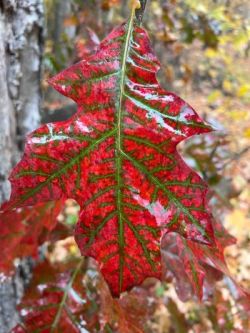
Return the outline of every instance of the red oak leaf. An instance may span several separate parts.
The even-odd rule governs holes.
[[[169,234],[164,237],[162,241],[162,258],[165,276],[169,278],[169,274],[174,278],[177,294],[184,302],[195,294],[199,300],[202,300],[205,293],[205,297],[207,297],[206,293],[211,293],[215,286],[215,282],[222,279],[224,275],[228,278],[233,289],[233,296],[244,311],[249,313],[250,309],[250,293],[239,284],[229,270],[224,257],[224,249],[228,246],[232,245],[236,243],[236,239],[229,234],[220,223],[213,220],[213,224],[215,237],[215,243],[213,247],[185,239],[181,236],[176,234]]]
[[[215,243],[213,247],[187,240],[179,235],[171,233],[166,235],[163,239],[161,244],[162,254],[162,258],[164,269],[164,273],[167,278],[170,274],[174,279],[177,293],[184,302],[194,294],[201,300],[203,297],[204,290],[208,289],[207,291],[213,287],[216,281],[222,279],[223,274],[230,275],[224,257],[224,248],[235,243],[236,241],[224,228],[221,224],[213,220],[213,224],[215,236]]]
[[[78,105],[78,112],[67,121],[46,124],[29,135],[22,160],[14,169],[10,177],[12,191],[9,207],[19,207],[62,198],[73,198],[80,204],[81,212],[75,234],[76,240],[83,255],[91,256],[97,260],[114,296],[139,284],[147,277],[161,278],[161,261],[160,244],[162,236],[170,232],[176,232],[186,239],[211,246],[214,242],[211,214],[207,206],[207,185],[199,176],[186,165],[177,152],[176,145],[190,136],[211,131],[211,127],[204,123],[191,106],[174,94],[161,88],[156,79],[159,63],[153,52],[146,32],[134,23],[133,14],[130,21],[113,30],[109,36],[101,42],[95,54],[65,70],[49,81],[55,89],[74,100]]]
[[[152,313],[155,307],[149,304],[145,299],[148,294],[142,290],[127,295],[121,300],[113,299],[111,295],[108,287],[101,276],[93,283],[88,282],[88,274],[91,274],[93,279],[94,266],[88,268],[83,264],[84,260],[80,260],[76,258],[73,258],[67,262],[53,265],[46,261],[37,265],[33,272],[33,277],[31,283],[25,292],[24,298],[18,308],[21,314],[22,324],[17,325],[11,333],[29,333],[38,331],[42,333],[53,332],[77,333],[84,332],[106,332],[110,331],[120,333],[143,333],[143,326],[150,310]]]
[[[87,40],[83,39],[77,40],[76,43],[77,58],[80,60],[83,58],[85,58],[96,52],[100,44],[100,41],[98,37],[95,32],[91,29],[87,27],[85,33],[86,34],[88,38]]]
[[[63,200],[59,200],[55,202],[39,203],[31,207],[25,207],[14,209],[4,213],[0,213],[0,228],[1,232],[0,239],[1,239],[0,246],[1,255],[0,262],[0,272],[9,275],[13,270],[13,260],[16,258],[21,258],[27,256],[37,257],[38,253],[38,247],[51,237],[51,235],[57,226],[57,218],[63,206]],[[4,209],[6,205],[3,205],[2,209]]]
[[[87,302],[86,291],[83,285],[81,272],[82,268],[82,262],[81,260],[73,270],[71,264],[54,267],[47,262],[42,263],[35,268],[32,281],[19,307],[23,323],[14,328],[13,333],[26,333],[38,331],[46,333],[49,332],[57,332],[78,333],[83,330],[82,323],[82,315],[85,314],[90,302]]]

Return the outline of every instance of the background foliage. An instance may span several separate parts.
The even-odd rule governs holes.
[[[177,93],[191,104],[203,117],[211,122],[218,128],[218,132],[190,139],[178,148],[190,166],[198,171],[209,184],[212,190],[211,205],[214,214],[230,231],[238,240],[237,244],[227,249],[227,261],[232,272],[245,287],[250,288],[249,274],[250,270],[249,252],[250,248],[250,218],[249,214],[250,192],[249,188],[250,154],[249,144],[250,136],[250,99],[249,68],[250,36],[249,1],[211,0],[182,0],[156,1],[150,0],[148,4],[143,24],[149,31],[153,46],[162,65],[159,77],[162,86]],[[179,333],[246,332],[250,331],[250,323],[247,315],[235,299],[236,290],[230,281],[225,279],[217,284],[213,293],[208,289],[202,305],[191,299],[184,303],[178,300],[176,293],[171,283],[171,277],[167,277],[164,283],[149,278],[141,287],[125,295],[118,301],[112,299],[107,288],[94,263],[90,260],[84,259],[81,277],[85,283],[80,289],[77,278],[75,290],[81,292],[84,308],[84,317],[77,318],[87,332],[150,332],[161,333],[174,332]],[[127,0],[45,0],[46,9],[47,31],[44,62],[44,73],[45,79],[77,61],[85,54],[93,51],[98,40],[103,38],[116,25],[122,22],[128,13]],[[61,227],[54,231],[54,235],[45,238],[43,230],[37,244],[47,240],[46,246],[42,246],[42,252],[47,261],[36,268],[33,280],[21,307],[25,308],[32,298],[44,297],[44,292],[39,294],[39,285],[46,285],[51,288],[53,281],[48,281],[41,275],[41,271],[49,267],[55,280],[66,284],[70,277],[61,276],[62,266],[78,259],[79,253],[72,237],[67,237],[77,220],[78,206],[70,199],[59,216]],[[66,119],[75,112],[75,105],[50,89],[44,79],[44,109],[43,118],[44,122]],[[75,306],[75,317],[83,309]],[[58,294],[51,295],[49,288],[46,297],[59,297]],[[65,235],[63,240],[57,241],[61,235]]]

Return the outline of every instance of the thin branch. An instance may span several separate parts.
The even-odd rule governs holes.
[[[56,329],[59,322],[60,321],[64,306],[65,306],[68,296],[70,289],[71,289],[75,279],[77,276],[79,272],[82,267],[84,260],[84,258],[82,258],[77,266],[70,279],[66,287],[64,292],[63,297],[59,305],[58,310],[54,319],[53,323],[52,323],[50,332],[53,333]]]
[[[229,158],[224,163],[219,169],[220,171],[224,169],[230,164],[235,161],[239,160],[244,154],[248,153],[249,149],[250,151],[250,146],[246,147],[244,149],[237,153],[235,153]]]
[[[140,0],[141,7],[135,11],[136,19],[138,25],[141,25],[143,17],[147,2],[147,0]]]

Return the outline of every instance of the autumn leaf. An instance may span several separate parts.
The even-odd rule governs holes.
[[[86,30],[85,34],[87,35],[88,39],[78,39],[76,42],[76,48],[77,58],[80,60],[87,57],[96,52],[100,44],[100,41],[98,37],[95,32],[91,29],[87,27],[85,30]]]
[[[215,283],[220,280],[225,276],[230,280],[234,289],[234,297],[244,310],[249,313],[250,309],[250,293],[239,284],[228,268],[224,255],[225,248],[236,243],[236,239],[230,235],[218,221],[213,220],[213,226],[215,237],[215,242],[212,247],[207,245],[188,240],[177,234],[169,234],[164,237],[161,244],[162,248],[162,259],[165,278],[172,277],[175,283],[176,291],[181,300],[186,301],[194,295],[200,300],[205,300],[210,292],[214,291]]]
[[[157,81],[156,74],[159,69],[159,63],[151,48],[148,36],[145,30],[135,24],[134,11],[129,21],[113,30],[110,35],[101,42],[95,54],[65,70],[50,80],[51,85],[64,95],[73,99],[78,105],[78,112],[66,121],[46,124],[35,131],[28,136],[23,158],[11,173],[12,193],[8,208],[21,207],[63,198],[74,198],[81,207],[80,217],[75,232],[75,237],[82,254],[96,259],[114,297],[138,284],[148,277],[160,278],[162,269],[160,247],[162,236],[170,232],[175,232],[188,240],[212,246],[214,242],[211,214],[207,206],[207,185],[197,174],[186,165],[176,150],[176,144],[191,136],[212,131],[211,127],[205,123],[189,105],[179,97],[161,88]]]
[[[83,329],[81,316],[87,309],[89,302],[87,302],[86,291],[83,285],[81,272],[83,260],[76,262],[76,267],[72,269],[72,263],[68,264],[63,264],[56,267],[51,266],[48,262],[41,263],[34,270],[32,283],[19,306],[22,320],[21,324],[14,328],[13,333],[40,332],[49,332],[54,333],[58,332],[78,333]]]
[[[31,207],[25,207],[14,209],[4,213],[0,213],[0,225],[1,233],[0,238],[1,242],[0,248],[1,252],[0,265],[0,273],[7,275],[13,272],[13,260],[16,258],[21,258],[27,256],[37,258],[39,246],[51,237],[56,240],[58,236],[55,232],[58,224],[57,217],[61,211],[64,203],[62,199],[54,202],[39,203]],[[2,209],[5,209],[6,205],[2,205]]]
[[[121,300],[113,299],[111,295],[108,287],[101,275],[97,275],[96,280],[93,278],[93,272],[97,273],[94,266],[77,257],[72,257],[71,259],[63,262],[57,263],[53,265],[47,261],[40,263],[34,268],[32,280],[18,308],[21,315],[21,323],[15,327],[12,333],[51,332],[51,333],[62,332],[72,333],[87,332],[96,332],[105,333],[110,331],[120,333],[144,333],[143,327],[146,319],[154,311],[155,307],[151,301],[145,301],[149,292],[141,288],[127,295]],[[92,275],[91,282],[89,280],[89,275]]]
[[[125,333],[143,333],[143,326],[140,321],[141,321],[141,317],[139,311],[136,311],[137,317],[137,321],[131,318],[131,312],[133,312],[133,307],[132,309],[131,303],[128,309],[122,306],[120,300],[114,299],[110,293],[108,286],[106,285],[104,281],[100,280],[99,287],[100,285],[100,301],[102,310],[101,317],[104,324],[103,330],[104,332]],[[139,297],[137,299],[137,310],[140,309],[140,302],[138,301]],[[145,314],[143,320],[148,317]]]

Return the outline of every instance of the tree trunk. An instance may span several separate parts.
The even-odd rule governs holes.
[[[40,82],[43,32],[43,7],[42,0],[0,0],[0,158],[0,203],[8,199],[10,192],[10,186],[7,180],[10,170],[19,159],[23,149],[24,137],[26,133],[31,131],[37,127],[40,121]],[[15,308],[22,295],[26,283],[29,278],[31,266],[27,259],[18,266],[15,277],[1,282],[2,277],[0,272],[0,333],[7,333],[15,325],[19,318]]]

